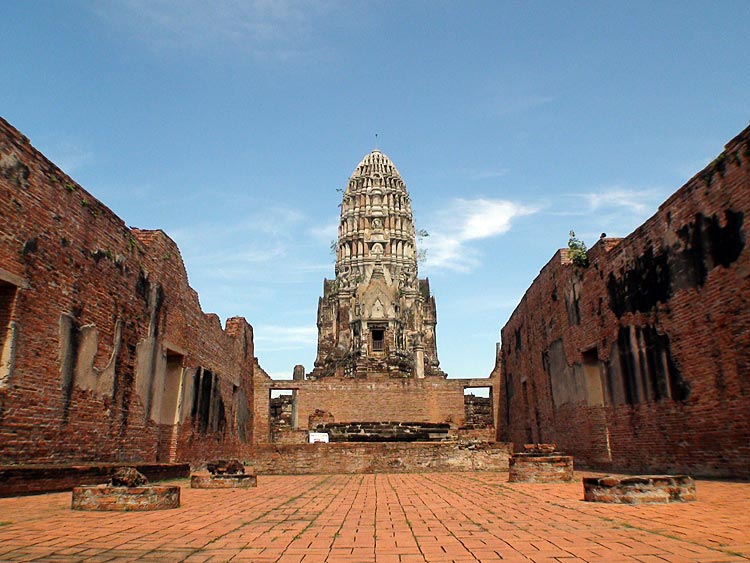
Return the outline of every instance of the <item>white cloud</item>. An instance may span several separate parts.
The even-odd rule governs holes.
[[[312,346],[314,347],[317,343],[317,327],[314,325],[290,326],[268,325],[261,325],[254,327],[254,342],[256,346],[266,352],[288,350],[297,350]]]
[[[637,213],[641,214],[650,209],[654,209],[654,205],[660,201],[664,190],[652,189],[639,189],[627,188],[620,186],[613,186],[593,192],[580,194],[588,203],[590,211],[597,211],[601,209],[618,208],[625,208]]]
[[[467,272],[479,265],[478,252],[467,243],[500,235],[510,230],[512,221],[518,217],[535,213],[538,209],[509,201],[481,198],[475,199],[455,199],[449,209],[443,211],[436,227],[422,243],[427,250],[427,268],[438,269],[442,268]]]
[[[214,0],[207,2],[200,0],[119,0],[95,4],[95,11],[112,24],[125,26],[147,43],[157,48],[200,49],[213,46],[225,46],[246,52],[260,59],[281,60],[293,59],[310,51],[313,39],[321,25],[320,20],[331,11],[332,2],[306,2],[302,0]]]
[[[339,219],[337,218],[324,224],[311,228],[309,232],[315,238],[322,241],[328,242],[338,237],[338,233]]]
[[[656,212],[658,207],[671,192],[668,188],[651,187],[647,188],[612,185],[585,192],[564,194],[565,199],[546,214],[557,216],[566,216],[575,218],[570,225],[580,239],[595,242],[603,232],[612,237],[624,237]]]

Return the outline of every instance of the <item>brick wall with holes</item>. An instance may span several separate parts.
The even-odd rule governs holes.
[[[295,427],[301,429],[309,429],[309,419],[317,410],[332,414],[334,422],[411,422],[450,423],[453,435],[466,424],[465,388],[471,389],[485,387],[491,389],[493,400],[497,397],[496,392],[497,378],[473,379],[447,379],[440,377],[426,377],[422,379],[385,379],[375,380],[333,377],[316,380],[273,381],[256,364],[255,381],[255,443],[267,443],[270,439],[269,403],[271,389],[296,390],[295,409],[296,416]],[[494,427],[476,434],[495,439]],[[491,427],[492,421],[487,422]]]
[[[582,464],[607,469],[641,472],[684,472],[715,476],[750,477],[750,127],[731,140],[717,158],[665,201],[654,215],[624,239],[601,238],[584,256],[567,249],[559,251],[537,276],[502,331],[502,349],[495,371],[502,374],[498,415],[499,437],[514,442],[517,448],[525,442],[553,442]]]
[[[0,464],[68,464],[73,462],[182,461],[198,462],[218,456],[244,456],[252,441],[252,399],[253,351],[252,328],[241,318],[229,319],[223,330],[216,315],[202,313],[196,293],[190,288],[178,247],[164,232],[131,229],[108,208],[31,146],[29,140],[0,118],[0,353]]]

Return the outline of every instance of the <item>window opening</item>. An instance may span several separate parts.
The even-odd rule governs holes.
[[[492,389],[489,387],[477,387],[475,388],[464,388],[465,428],[473,429],[482,428],[490,428],[494,426],[494,420],[492,404]]]
[[[379,328],[377,329],[372,329],[371,333],[372,335],[372,343],[373,351],[384,351],[384,346],[385,330]]]

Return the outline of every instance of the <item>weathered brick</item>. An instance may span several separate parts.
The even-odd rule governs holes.
[[[625,239],[603,238],[588,251],[588,267],[574,265],[569,250],[560,250],[538,275],[502,330],[502,349],[494,372],[502,375],[498,416],[499,438],[517,443],[551,441],[586,466],[634,472],[671,472],[750,478],[750,307],[750,127],[729,142],[721,155],[662,204],[655,214]]]
[[[202,313],[195,291],[190,287],[178,247],[164,232],[128,228],[120,218],[32,147],[26,138],[0,118],[0,350],[12,349],[12,362],[3,357],[0,382],[0,464],[66,464],[84,462],[200,461],[220,457],[247,457],[252,439],[252,401],[253,353],[252,328],[241,318],[229,319],[223,330],[216,315]]]

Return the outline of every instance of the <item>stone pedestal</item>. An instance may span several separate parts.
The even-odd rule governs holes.
[[[146,511],[178,508],[180,504],[180,486],[144,486],[130,487],[102,485],[94,486],[81,486],[73,488],[71,508],[75,510],[104,511]]]
[[[694,479],[686,475],[647,475],[643,476],[617,477],[612,476],[583,478],[584,496],[585,501],[612,503],[639,504],[650,503],[684,502],[696,500],[696,492]]]
[[[541,444],[524,444],[524,452],[512,454],[509,463],[509,482],[531,482],[541,483],[570,482],[574,479],[573,458],[556,450],[556,445],[551,443]]]
[[[210,475],[200,474],[195,474],[191,476],[191,488],[210,489],[224,489],[251,488],[257,486],[257,478],[254,470],[250,469],[247,473],[243,463],[237,459],[221,459],[207,464],[207,469]]]
[[[517,453],[512,455],[509,461],[509,482],[531,482],[542,483],[569,482],[574,479],[573,464],[573,456],[559,454],[525,453]]]
[[[252,488],[257,486],[257,477],[253,474],[236,474],[214,475],[205,475],[193,474],[191,477],[191,488],[208,489],[238,489]]]

